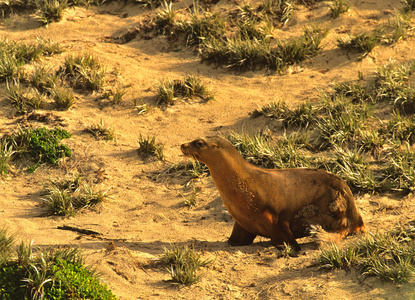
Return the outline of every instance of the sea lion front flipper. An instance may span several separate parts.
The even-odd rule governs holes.
[[[302,249],[296,241],[294,236],[290,229],[290,225],[288,221],[281,221],[276,224],[278,224],[274,229],[271,235],[271,243],[279,249],[284,247],[284,243],[285,243],[289,245],[294,248],[295,251],[299,251]]]
[[[248,245],[252,244],[256,236],[255,234],[250,233],[243,228],[236,222],[235,222],[232,233],[229,239],[228,238],[228,243],[232,246],[239,246]]]

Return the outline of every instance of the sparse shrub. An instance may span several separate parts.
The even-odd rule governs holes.
[[[199,281],[200,277],[197,271],[201,267],[208,265],[211,261],[202,261],[199,254],[192,249],[188,247],[180,248],[176,246],[172,246],[171,250],[165,249],[161,261],[166,265],[169,272],[173,280],[174,281],[182,284],[189,285],[193,284]]]
[[[405,94],[404,90],[408,89],[409,77],[414,73],[415,69],[415,61],[410,62],[401,64],[397,63],[390,63],[383,66],[379,68],[375,71],[374,86],[374,90],[376,91],[376,95],[379,100],[385,100],[393,102],[397,101]]]
[[[291,111],[285,101],[273,101],[271,102],[265,106],[261,107],[261,109],[259,113],[264,115],[268,117],[272,117],[278,119],[282,119],[289,115]]]
[[[284,65],[290,65],[294,64],[299,63],[309,58],[316,56],[319,52],[321,43],[323,39],[327,34],[328,30],[323,30],[317,27],[305,27],[304,30],[304,35],[296,39],[294,39],[284,43],[278,40],[278,46],[271,51],[272,56],[276,58],[271,58],[272,64],[276,70],[280,70],[278,66],[279,62],[274,59],[279,58],[283,61]]]
[[[145,137],[140,134],[138,142],[139,142],[139,144],[138,153],[142,155],[147,156],[149,155],[154,156],[160,160],[164,160],[164,156],[163,151],[164,145],[158,144],[156,144],[156,138],[155,136],[151,137]]]
[[[271,49],[268,39],[263,40],[253,39],[242,39],[239,37],[233,37],[224,39],[212,38],[205,41],[201,49],[201,56],[203,61],[241,70],[249,69],[253,70],[257,67],[266,67],[272,70],[280,71],[288,65],[298,63],[317,54],[320,48],[320,44],[327,32],[317,28],[305,28],[303,36],[284,43],[277,41],[277,46]]]
[[[213,95],[212,93],[206,86],[202,81],[201,78],[195,75],[191,74],[188,74],[184,79],[183,83],[184,91],[185,95],[189,98],[198,97],[203,99],[206,101],[213,99]]]
[[[157,105],[163,104],[167,104],[169,105],[173,104],[176,99],[178,91],[180,85],[171,79],[167,81],[162,83],[159,83],[156,87],[158,91],[157,101]]]
[[[329,171],[338,175],[346,181],[353,190],[367,192],[371,193],[384,191],[386,188],[382,181],[375,177],[374,173],[369,169],[369,165],[363,155],[362,149],[346,150],[335,146],[335,161],[331,164],[326,164],[326,167]]]
[[[249,18],[240,18],[236,24],[239,30],[238,33],[241,39],[255,39],[265,41],[269,40],[273,36],[273,32],[274,28],[272,21],[266,18],[262,21],[256,18],[253,19]]]
[[[415,116],[404,117],[399,114],[395,112],[392,117],[387,123],[385,127],[380,129],[381,134],[385,135],[395,140],[402,142],[407,142],[411,144],[415,142]]]
[[[384,36],[384,41],[389,44],[397,43],[398,41],[403,40],[408,36],[408,32],[410,31],[412,27],[410,14],[401,13],[397,12],[393,20],[389,20],[387,29],[392,32]]]
[[[13,235],[9,235],[5,227],[4,227],[0,229],[0,267],[7,261],[10,259],[14,242],[14,238]]]
[[[10,0],[8,1],[4,1],[0,2],[0,20],[1,20],[12,15],[17,12],[23,11],[31,9],[34,9],[36,6],[35,2],[31,0]]]
[[[241,70],[249,69],[253,70],[258,67],[268,66],[270,69],[274,69],[275,62],[278,58],[273,59],[270,46],[268,41],[266,41],[255,39],[242,39],[239,37],[233,37],[224,39],[213,38],[205,40],[201,49],[201,55],[202,61],[219,65],[223,65],[229,68],[233,68]]]

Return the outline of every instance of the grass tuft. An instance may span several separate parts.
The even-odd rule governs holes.
[[[79,89],[90,91],[96,91],[102,88],[105,82],[105,77],[106,71],[102,66],[100,60],[95,56],[88,53],[84,53],[76,56],[70,55],[65,58],[65,62],[63,66],[60,71],[70,82],[74,88]]]
[[[350,5],[347,1],[341,0],[335,0],[334,3],[329,4],[330,10],[330,14],[333,19],[339,18],[340,15],[348,11],[350,7]]]
[[[165,248],[161,261],[166,265],[169,272],[171,276],[173,281],[181,284],[190,285],[195,283],[199,281],[200,277],[197,270],[201,267],[208,265],[211,261],[202,261],[199,254],[191,248],[187,247],[180,248],[176,246],[174,246],[169,250]]]
[[[355,242],[351,243],[340,249],[337,245],[332,244],[326,249],[321,250],[318,260],[323,268],[333,269],[340,268],[348,269],[355,266],[364,276],[376,276],[383,280],[401,283],[407,282],[412,278],[415,273],[415,248],[414,244],[415,230],[413,226],[408,225],[405,229],[399,226],[392,230],[385,232],[370,233],[364,236],[360,236]]]
[[[163,151],[164,145],[158,144],[156,144],[156,138],[155,136],[151,137],[145,137],[140,134],[138,142],[139,144],[138,153],[145,156],[152,155],[150,156],[154,156],[158,159],[163,161],[164,157]]]
[[[65,176],[66,178],[59,180],[51,179],[50,182],[46,187],[47,195],[44,200],[45,206],[46,204],[48,214],[52,215],[67,216],[71,216],[78,210],[85,208],[92,207],[104,201],[108,196],[107,191],[97,190],[81,176],[76,173]]]
[[[105,126],[104,123],[103,119],[101,119],[99,123],[94,125],[89,126],[85,131],[91,134],[97,139],[114,140],[114,130]]]

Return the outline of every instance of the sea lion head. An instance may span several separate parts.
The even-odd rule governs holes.
[[[209,136],[207,137],[202,137],[195,140],[191,142],[187,143],[181,145],[181,150],[183,153],[185,155],[208,165],[214,161],[222,153],[224,148],[233,147],[231,143],[225,139],[219,136]]]

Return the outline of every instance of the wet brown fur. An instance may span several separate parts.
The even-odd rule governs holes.
[[[361,216],[357,210],[353,196],[347,184],[337,176],[323,170],[299,168],[291,169],[265,169],[256,167],[245,160],[231,143],[222,137],[216,136],[198,139],[182,145],[181,149],[184,154],[206,164],[223,201],[224,205],[236,222],[228,242],[232,245],[246,245],[251,244],[257,235],[271,238],[271,242],[278,247],[286,243],[298,250],[301,249],[295,239],[309,235],[308,228],[311,224],[321,225],[324,230],[339,233],[342,238],[349,234],[361,231],[365,233],[365,227]]]

